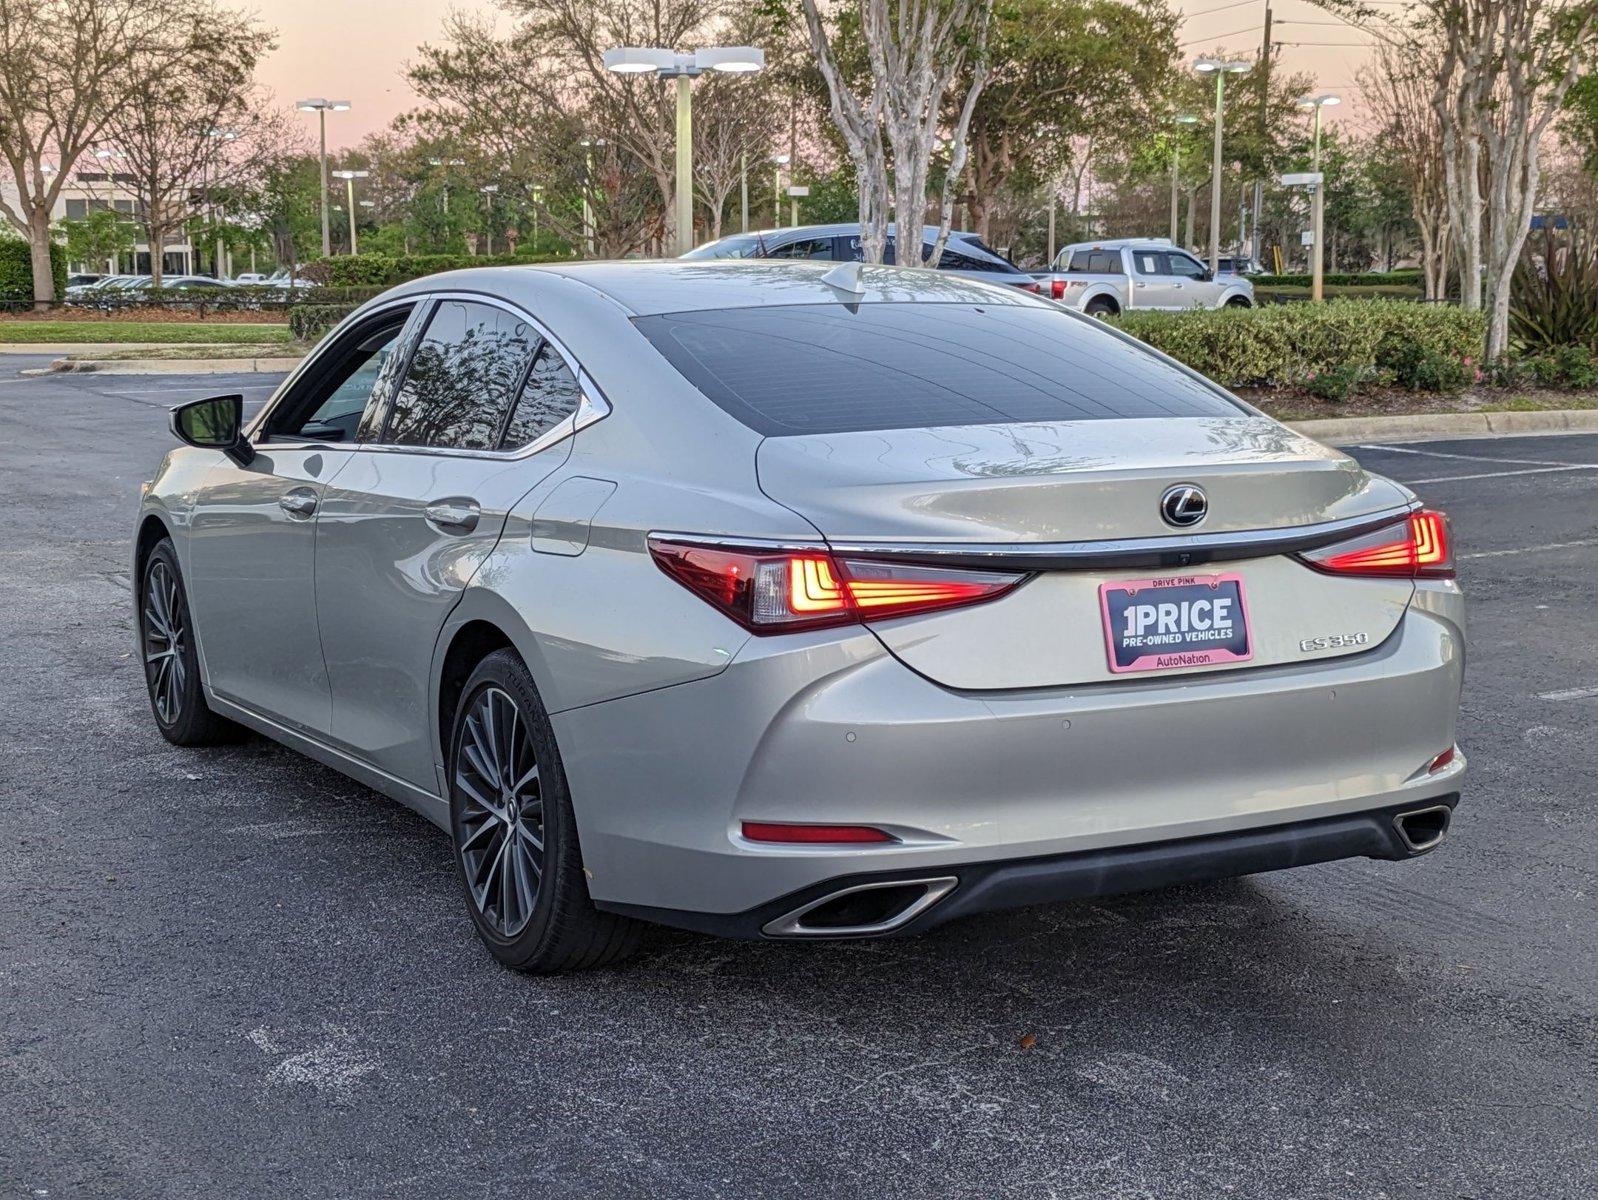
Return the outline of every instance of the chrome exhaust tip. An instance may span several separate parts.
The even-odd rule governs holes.
[[[938,877],[926,879],[886,881],[856,885],[828,893],[768,922],[761,930],[766,936],[828,938],[862,937],[889,933],[907,924],[949,894],[958,884],[957,877]]]
[[[1411,854],[1419,854],[1435,848],[1446,836],[1451,822],[1452,808],[1447,805],[1435,805],[1394,815],[1393,823],[1400,839]]]

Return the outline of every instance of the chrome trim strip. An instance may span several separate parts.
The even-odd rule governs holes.
[[[853,886],[831,892],[767,923],[761,929],[766,936],[824,938],[871,936],[889,932],[903,926],[949,894],[958,885],[958,877],[948,877],[883,881]],[[840,897],[867,891],[920,885],[926,889],[923,895],[888,920],[865,925],[818,928],[804,928],[802,918],[815,909]]]
[[[831,551],[840,555],[925,562],[955,566],[1048,570],[1106,566],[1176,566],[1306,551],[1391,524],[1421,506],[1417,503],[1358,517],[1288,528],[1059,543],[1018,543],[1000,544],[958,543],[830,542]]]
[[[812,551],[824,548],[842,556],[978,568],[1030,571],[1086,568],[1098,566],[1180,566],[1310,550],[1396,522],[1422,506],[1419,502],[1353,518],[1289,528],[1073,542],[1035,543],[942,543],[807,541],[800,539],[771,540],[670,531],[651,531],[649,538],[727,549]]]

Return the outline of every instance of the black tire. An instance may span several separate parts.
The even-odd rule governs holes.
[[[529,672],[516,652],[505,648],[488,655],[470,675],[452,719],[449,752],[451,830],[456,872],[478,935],[499,963],[516,970],[539,973],[581,970],[619,962],[637,950],[643,927],[639,922],[598,910],[589,896],[569,790],[549,718]]]
[[[1088,302],[1084,309],[1086,315],[1101,319],[1118,314],[1120,310],[1114,302],[1100,296]]]
[[[239,740],[245,735],[242,727],[212,711],[206,702],[200,676],[196,637],[176,553],[169,538],[159,540],[144,563],[135,604],[139,654],[144,664],[148,699],[160,733],[172,744],[188,747],[222,744]]]
[[[1227,301],[1225,307],[1232,308],[1250,308],[1254,306],[1245,298],[1240,296],[1234,296]]]

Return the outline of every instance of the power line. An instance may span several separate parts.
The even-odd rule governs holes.
[[[1264,27],[1260,24],[1256,24],[1245,29],[1237,30],[1222,34],[1197,38],[1181,43],[1179,48],[1185,48],[1189,46],[1219,41],[1223,39],[1257,31]]]
[[[1255,3],[1255,0],[1236,0],[1236,2],[1200,11],[1200,12],[1183,14],[1183,21],[1202,17]]]

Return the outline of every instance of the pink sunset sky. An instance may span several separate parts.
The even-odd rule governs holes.
[[[280,47],[263,65],[261,79],[284,103],[312,95],[352,101],[351,112],[329,115],[329,141],[335,147],[346,146],[379,129],[416,102],[403,77],[403,68],[422,42],[438,40],[444,16],[451,10],[494,12],[491,0],[272,0],[256,9],[264,21],[278,28]],[[1370,37],[1342,24],[1304,0],[1273,0],[1275,42],[1317,44],[1313,46],[1283,45],[1280,62],[1289,70],[1314,73],[1321,89],[1341,92],[1346,104],[1336,115],[1357,121],[1360,114],[1353,73],[1365,59]],[[1218,47],[1257,55],[1266,0],[1179,0],[1178,8],[1191,15],[1182,30],[1183,54],[1195,56]]]

